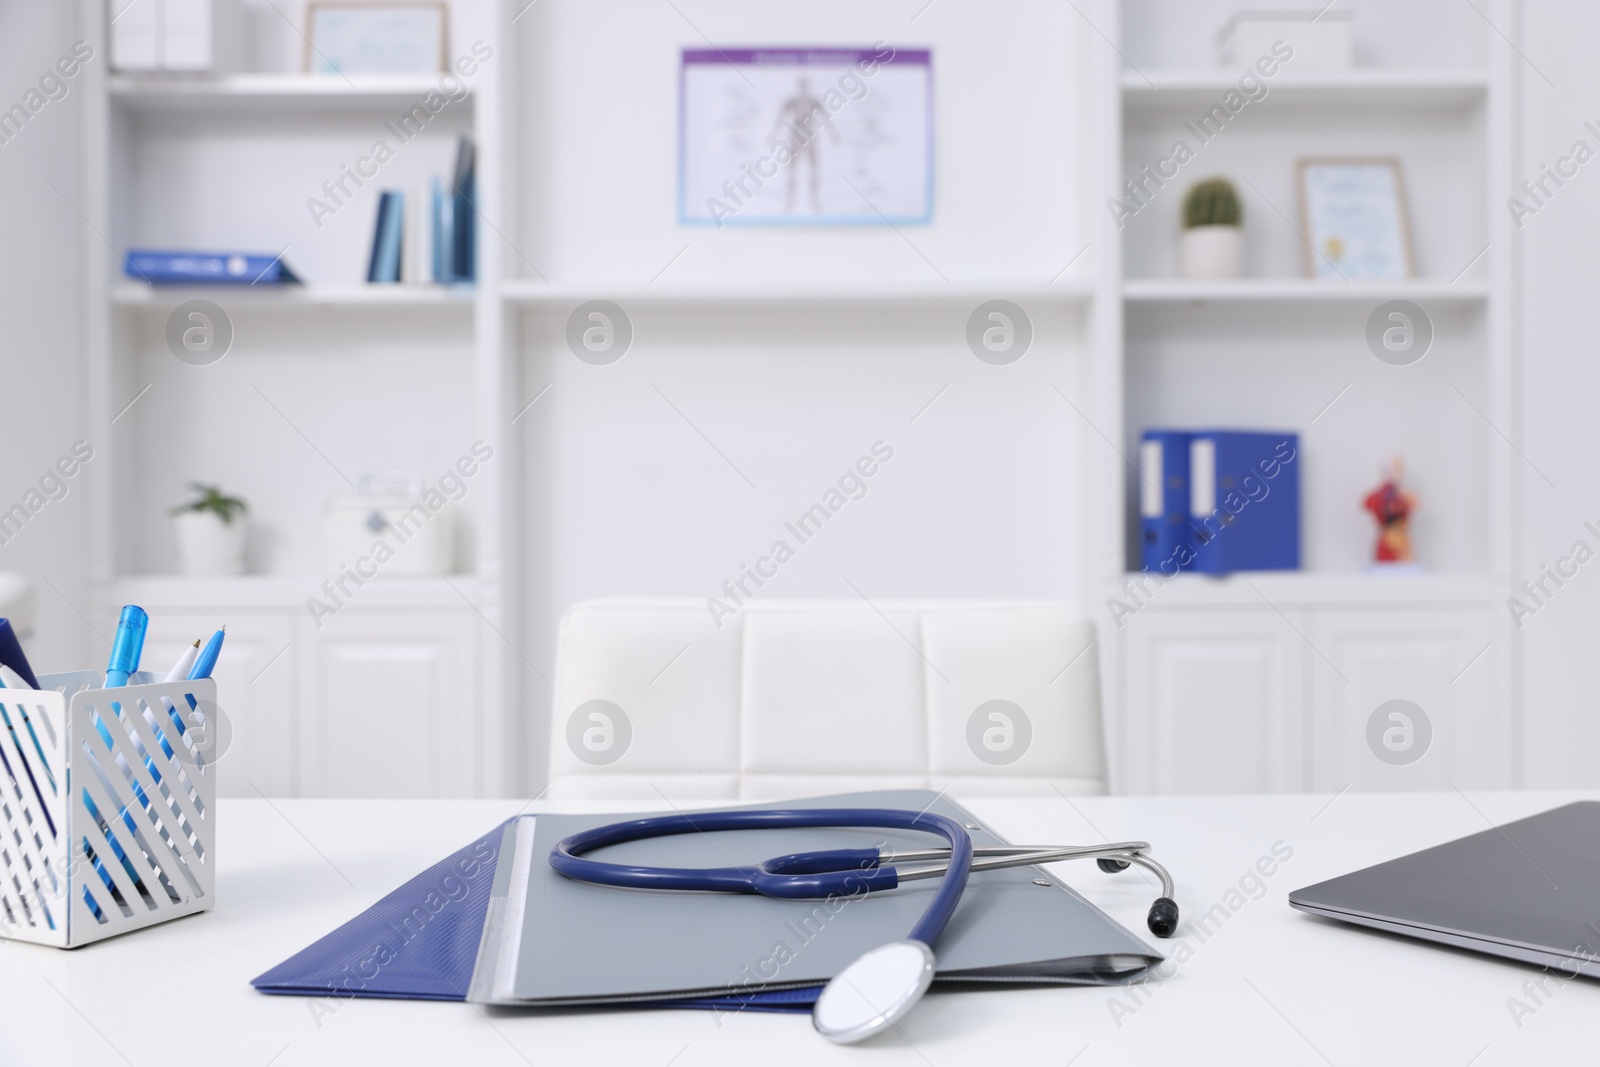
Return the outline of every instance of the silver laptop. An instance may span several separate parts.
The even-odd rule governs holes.
[[[1578,802],[1291,892],[1288,900],[1293,907],[1312,914],[1557,969],[1568,975],[1582,973],[1600,978],[1600,801]]]

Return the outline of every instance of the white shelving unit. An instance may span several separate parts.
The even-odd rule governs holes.
[[[629,305],[673,305],[689,307],[716,304],[747,305],[861,304],[865,305],[930,304],[974,305],[1000,297],[1021,303],[1039,305],[1068,305],[1088,303],[1094,292],[1090,282],[1062,280],[1053,284],[1031,279],[995,281],[978,286],[970,282],[931,285],[925,282],[851,284],[819,282],[793,283],[637,284],[582,286],[521,281],[505,283],[500,291],[510,306],[569,308],[586,300],[602,298]]]
[[[1197,281],[1144,278],[1127,280],[1124,286],[1124,298],[1131,302],[1243,302],[1320,303],[1352,302],[1370,305],[1393,299],[1447,303],[1472,303],[1487,300],[1489,287],[1486,281],[1450,281],[1426,279],[1413,279],[1401,282],[1332,282],[1307,279],[1255,278],[1232,281]]]
[[[704,45],[673,5],[641,6],[622,27],[593,4],[452,0],[451,51],[482,38],[495,57],[347,208],[312,228],[304,204],[436,81],[294,75],[289,60],[225,78],[145,79],[86,65],[89,408],[108,445],[93,466],[95,613],[135,600],[153,609],[157,658],[190,630],[228,621],[231,653],[220,700],[236,721],[237,770],[222,792],[486,795],[537,790],[549,720],[548,655],[561,606],[588,595],[711,592],[814,479],[882,435],[909,442],[898,496],[834,545],[897,594],[1077,597],[1100,623],[1115,787],[1128,791],[1234,790],[1511,784],[1516,745],[1515,662],[1504,627],[1519,469],[1504,439],[1516,440],[1506,197],[1514,78],[1514,3],[1354,0],[1361,66],[1349,72],[1285,71],[1122,230],[1105,201],[1239,79],[1209,66],[1210,35],[1238,6],[1215,0],[1098,0],[965,11],[940,7],[896,35],[933,50],[939,87],[938,204],[933,227],[719,232],[677,224],[674,80],[679,48]],[[1213,581],[1187,575],[1113,613],[1136,579],[1131,466],[1144,424],[1284,425],[1303,434],[1307,570]],[[370,582],[329,620],[306,609],[322,593],[320,504],[366,468],[408,466],[436,475],[479,438],[496,451],[463,500],[462,574],[419,582]],[[1299,154],[1398,154],[1406,169],[1420,277],[1393,284],[1311,282],[1303,273],[1291,171]],[[479,146],[479,284],[471,290],[361,285],[375,191],[444,171],[457,133]],[[163,510],[192,475],[250,495],[271,538],[248,579],[173,579]],[[306,287],[155,291],[122,278],[118,258],[129,244],[281,248]],[[1246,179],[1249,277],[1203,284],[1174,278],[1178,207],[1187,184],[1217,172]],[[1361,571],[1370,529],[1358,498],[1391,450],[1406,451],[1422,502],[1418,539],[1434,573],[1382,578]],[[1438,757],[1404,779],[1345,762],[1346,736],[1391,695],[1437,708]],[[215,368],[186,368],[164,350],[164,317],[191,296],[216,300],[235,319],[235,350]],[[1420,303],[1436,321],[1436,351],[1414,369],[1379,365],[1360,334],[1370,309],[1395,297]],[[591,299],[614,300],[632,315],[638,353],[603,368],[580,363],[565,347],[566,316]],[[972,309],[997,297],[1025,307],[1037,331],[1027,359],[1002,369],[973,360],[962,338]],[[730,2],[707,31],[718,40],[785,41],[793,27],[777,14]],[[784,595],[850,596],[823,547],[788,575]],[[842,3],[828,9],[843,39],[881,36],[877,15]],[[389,739],[383,757],[351,770],[336,757],[372,735]],[[97,54],[106,55],[101,0],[82,0]],[[301,44],[275,15],[282,42],[261,55],[295,56]],[[972,567],[944,587],[951,551]],[[959,79],[970,97],[952,105],[944,79]]]
[[[223,294],[230,303],[250,308],[263,307],[275,310],[299,308],[353,308],[379,307],[387,309],[408,307],[471,310],[478,296],[473,288],[399,285],[319,286],[262,285],[242,287]],[[134,283],[113,285],[111,300],[117,307],[133,309],[144,308],[169,311],[177,305],[196,298],[215,299],[219,294],[215,288],[179,286],[155,287]]]
[[[1121,326],[1096,355],[1106,394],[1102,418],[1123,454],[1107,458],[1102,560],[1118,786],[1131,791],[1209,792],[1284,789],[1507,787],[1516,781],[1515,650],[1503,606],[1511,585],[1512,509],[1520,476],[1512,452],[1511,245],[1503,204],[1511,184],[1514,2],[1458,13],[1444,4],[1355,4],[1358,69],[1339,72],[1282,71],[1121,229],[1106,227],[1118,254],[1103,264],[1103,286],[1121,299]],[[1129,463],[1145,425],[1209,425],[1281,427],[1300,434],[1304,572],[1153,581],[1138,573],[1136,475]],[[1224,3],[1124,0],[1113,47],[1125,58],[1106,97],[1112,130],[1107,194],[1190,131],[1183,125],[1238,87],[1239,71],[1208,70],[1210,33],[1234,10]],[[1398,282],[1331,283],[1304,278],[1293,167],[1297,156],[1398,155],[1408,186],[1418,277]],[[1179,209],[1187,186],[1214,173],[1233,178],[1246,211],[1247,276],[1236,282],[1192,282],[1174,276]],[[1390,453],[1403,453],[1422,504],[1415,524],[1424,574],[1372,574],[1362,566],[1372,527],[1359,502]],[[1436,746],[1422,764],[1394,768],[1363,757],[1366,719],[1384,700],[1414,700],[1432,718]],[[1362,330],[1372,309],[1393,298],[1415,301],[1435,322],[1435,349],[1412,368],[1383,366],[1366,348]],[[1428,41],[1393,42],[1425,23]]]
[[[227,623],[229,639],[218,674],[219,700],[234,737],[220,764],[223,795],[501,795],[520,772],[518,722],[506,714],[505,650],[516,624],[506,611],[505,496],[516,483],[517,451],[508,441],[498,244],[481,224],[476,287],[362,284],[378,189],[420,190],[431,175],[447,176],[457,135],[470,135],[478,147],[477,207],[490,220],[501,214],[500,72],[491,64],[453,86],[441,109],[441,76],[344,78],[303,75],[288,69],[300,43],[291,22],[304,6],[259,10],[258,71],[217,77],[108,74],[104,0],[82,0],[83,21],[100,62],[87,65],[86,283],[91,425],[101,428],[92,465],[92,620],[111,619],[118,604],[139,603],[152,612],[146,658],[162,661],[191,637]],[[322,559],[322,507],[368,470],[411,467],[434,485],[479,440],[495,450],[448,507],[458,525],[458,574],[418,579],[380,578],[330,588]],[[220,481],[254,505],[250,576],[213,579],[176,578],[166,511],[189,480]],[[280,253],[307,284],[236,287],[151,287],[123,277],[121,255],[134,246],[246,249]],[[200,297],[221,306],[234,328],[233,348],[214,366],[188,367],[166,350],[165,321],[179,304]],[[449,22],[452,61],[479,39],[500,50],[506,18],[495,3],[456,3]],[[322,183],[339,180],[381,138],[394,150],[375,173],[330,197]],[[433,95],[421,132],[398,138],[393,123]],[[360,737],[379,746],[374,758],[352,761]],[[308,210],[314,196],[338,210],[319,219]]]
[[[438,88],[438,76],[318,75],[287,73],[261,73],[202,77],[113,75],[106,80],[110,97],[127,108],[153,112],[176,110],[189,115],[201,111],[243,112],[252,111],[280,115],[287,112],[299,115],[306,109],[368,108],[374,105],[410,105]]]
[[[1402,70],[1358,69],[1346,71],[1302,73],[1287,68],[1268,83],[1268,93],[1287,105],[1303,108],[1337,108],[1470,106],[1482,101],[1490,81],[1482,70]],[[1200,109],[1214,104],[1221,95],[1238,88],[1238,71],[1197,70],[1193,71],[1129,70],[1122,73],[1123,108],[1129,113]]]

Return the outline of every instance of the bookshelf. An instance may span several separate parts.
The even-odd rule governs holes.
[[[412,104],[438,88],[439,76],[342,76],[283,73],[251,73],[198,78],[154,75],[113,75],[107,79],[107,92],[122,107],[149,113],[166,111],[192,115],[203,112],[221,112],[235,115],[258,114],[279,116],[317,111],[397,108]],[[452,104],[470,104],[473,88],[466,86],[460,99],[452,100]]]
[[[507,442],[497,245],[482,225],[476,287],[363,282],[378,189],[419,190],[435,174],[447,176],[457,136],[471,136],[479,148],[478,206],[490,220],[501,213],[499,81],[492,61],[452,90],[417,128],[396,132],[398,118],[442,88],[440,76],[328,77],[298,74],[300,4],[255,8],[254,70],[217,76],[109,73],[104,2],[82,0],[82,20],[101,62],[86,65],[86,308],[91,425],[101,427],[92,473],[91,573],[95,612],[106,618],[122,603],[140,602],[152,611],[149,655],[166,655],[189,629],[229,625],[229,655],[219,673],[222,709],[234,731],[223,791],[243,795],[498,795],[520,774],[514,721],[498,712],[505,700],[505,639],[516,631],[505,605],[505,496],[516,480],[516,451]],[[456,573],[424,579],[381,578],[331,587],[322,554],[323,508],[369,470],[414,469],[431,485],[480,439],[496,450],[449,508],[457,525]],[[220,482],[253,504],[249,574],[231,578],[180,578],[166,512],[190,479]],[[151,288],[122,276],[122,251],[132,246],[279,251],[306,285]],[[180,363],[166,347],[166,319],[191,298],[219,305],[233,327],[233,346],[219,362],[198,368]],[[505,20],[496,3],[457,3],[450,8],[451,57],[479,39],[498,49]],[[318,220],[306,207],[380,139],[394,151]],[[352,738],[367,730],[396,740],[383,757],[356,764],[318,756],[328,737]],[[461,709],[446,719],[437,713],[447,700]]]
[[[1473,106],[1482,102],[1490,82],[1483,70],[1361,69],[1333,72],[1298,73],[1288,67],[1268,84],[1268,95],[1297,110],[1406,109]],[[1155,69],[1123,71],[1121,83],[1124,111],[1128,114],[1200,110],[1211,105],[1223,94],[1237,87],[1238,73],[1201,70],[1173,71]]]
[[[1104,236],[1117,250],[1103,283],[1120,297],[1120,323],[1097,354],[1107,402],[1101,413],[1131,457],[1145,425],[1279,426],[1300,433],[1304,571],[1211,579],[1192,574],[1158,585],[1138,575],[1136,473],[1117,455],[1103,469],[1108,520],[1101,529],[1104,602],[1115,617],[1107,628],[1122,789],[1165,791],[1445,787],[1463,779],[1503,788],[1515,782],[1517,719],[1513,682],[1518,667],[1503,605],[1511,590],[1513,509],[1523,471],[1511,449],[1513,360],[1509,313],[1512,272],[1504,200],[1509,188],[1513,46],[1495,27],[1513,25],[1514,3],[1459,14],[1444,4],[1355,4],[1358,68],[1335,72],[1283,71],[1120,231],[1108,224]],[[1106,94],[1110,191],[1163,150],[1237,81],[1236,73],[1206,69],[1211,32],[1230,13],[1227,4],[1128,0],[1116,6],[1116,87]],[[1305,278],[1293,167],[1297,156],[1358,154],[1399,156],[1407,188],[1418,277],[1396,282],[1326,283]],[[1229,176],[1239,189],[1245,213],[1246,271],[1239,280],[1196,282],[1176,277],[1179,203],[1188,183],[1214,175]],[[1389,695],[1412,698],[1449,726],[1425,769],[1377,768],[1316,744],[1362,726],[1368,713]],[[1390,452],[1403,453],[1422,506],[1415,526],[1422,573],[1380,575],[1365,567],[1374,529],[1358,503]],[[1367,314],[1393,298],[1422,306],[1437,331],[1428,357],[1408,368],[1380,365],[1362,341]],[[1431,26],[1428,42],[1396,49],[1396,34]],[[1190,752],[1179,766],[1161,754]]]
[[[1504,438],[1516,439],[1507,221],[1514,54],[1498,33],[1517,5],[1355,1],[1360,66],[1348,72],[1284,72],[1152,205],[1119,231],[1103,206],[1125,178],[1237,79],[1212,65],[1210,37],[1236,6],[1216,0],[1086,0],[1081,5],[933,6],[914,23],[839,1],[818,8],[840,40],[901,39],[934,49],[939,90],[937,219],[931,227],[718,231],[680,226],[675,215],[677,54],[705,41],[673,5],[643,6],[621,24],[603,5],[452,0],[451,42],[488,41],[495,57],[373,184],[409,188],[446,168],[456,134],[479,145],[479,283],[471,289],[362,285],[374,190],[310,230],[303,202],[434,84],[434,78],[338,79],[296,74],[298,2],[266,14],[257,70],[214,79],[129,77],[86,66],[89,409],[108,446],[92,469],[92,570],[99,612],[135,599],[194,626],[223,614],[240,640],[240,780],[275,796],[328,791],[303,755],[333,714],[337,734],[384,727],[376,710],[341,711],[368,682],[409,716],[418,745],[348,781],[370,796],[412,791],[404,766],[434,744],[440,702],[467,706],[460,762],[426,788],[450,795],[534,794],[542,783],[554,642],[562,608],[586,596],[711,592],[832,469],[880,436],[904,445],[905,465],[862,507],[863,521],[786,572],[784,596],[888,596],[1007,596],[1077,601],[1100,626],[1114,785],[1123,792],[1341,787],[1349,769],[1304,747],[1319,723],[1345,728],[1377,692],[1414,693],[1460,727],[1438,763],[1466,788],[1510,784],[1516,749],[1515,658],[1497,613],[1508,593],[1520,468]],[[1107,606],[1134,576],[1132,470],[1140,429],[1161,422],[1285,426],[1303,434],[1308,561],[1305,573],[1171,582],[1120,625]],[[496,460],[463,498],[460,574],[366,586],[323,628],[305,610],[322,589],[321,507],[367,468],[442,470],[475,439],[493,443]],[[1303,277],[1291,166],[1299,154],[1398,154],[1410,195],[1419,278],[1326,285]],[[175,579],[164,509],[191,475],[220,480],[251,498],[266,533],[248,578]],[[158,244],[281,249],[307,286],[255,291],[148,290],[120,276],[119,248]],[[1198,283],[1176,277],[1177,205],[1187,184],[1217,172],[1247,179],[1247,277]],[[1362,570],[1371,532],[1357,498],[1392,448],[1405,450],[1424,503],[1418,539],[1434,570],[1391,578]],[[1407,376],[1372,360],[1360,338],[1367,313],[1396,297],[1423,305],[1438,326],[1437,350]],[[223,304],[239,332],[234,351],[213,368],[183,368],[163,347],[165,316],[196,295]],[[632,315],[637,347],[615,365],[589,367],[566,350],[566,317],[590,299],[612,300]],[[1013,367],[980,364],[963,341],[968,314],[995,298],[1017,302],[1034,321],[1034,348]],[[796,33],[783,14],[725,1],[689,13],[714,40],[783,41]],[[1247,761],[1229,739],[1258,734],[1281,746]],[[103,4],[83,0],[83,20],[104,55]],[[1183,750],[1183,766],[1156,765],[1149,752]]]
[[[1473,303],[1486,301],[1490,287],[1484,280],[1462,281],[1415,279],[1398,282],[1335,282],[1288,278],[1248,278],[1230,281],[1212,281],[1206,282],[1164,278],[1127,279],[1122,289],[1128,302],[1154,303],[1171,302],[1198,302],[1325,303],[1348,302],[1369,305],[1391,299],[1453,303]]]

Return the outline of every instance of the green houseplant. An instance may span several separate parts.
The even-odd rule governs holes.
[[[1224,178],[1212,178],[1196,183],[1186,194],[1183,206],[1183,233],[1180,254],[1181,275],[1188,279],[1206,280],[1238,278],[1242,273],[1243,248],[1242,235],[1242,210],[1234,185]]]
[[[244,499],[225,493],[220,486],[191,482],[192,498],[171,509],[177,538],[181,573],[194,576],[236,575],[243,573],[247,523],[244,518],[250,509]]]

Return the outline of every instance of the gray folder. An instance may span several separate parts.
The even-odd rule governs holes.
[[[654,891],[599,886],[568,880],[548,865],[549,852],[560,839],[581,830],[642,815],[528,815],[508,823],[468,1000],[487,1004],[568,1005],[657,1001],[815,987],[874,946],[906,938],[936,889],[937,880],[919,881],[857,898],[793,901],[738,894]],[[972,874],[959,907],[936,947],[937,981],[1115,985],[1140,977],[1163,957],[1041,867],[1020,867]],[[896,831],[833,829],[782,829],[676,835],[614,846],[596,854],[609,862],[685,867],[744,865],[811,849],[879,846],[925,848],[942,844],[936,836]],[[849,794],[760,807],[872,807],[935,811],[969,825],[975,846],[1008,844],[955,802],[927,790],[903,790]],[[1134,870],[1111,876],[1080,860],[1084,877],[1138,877]]]

